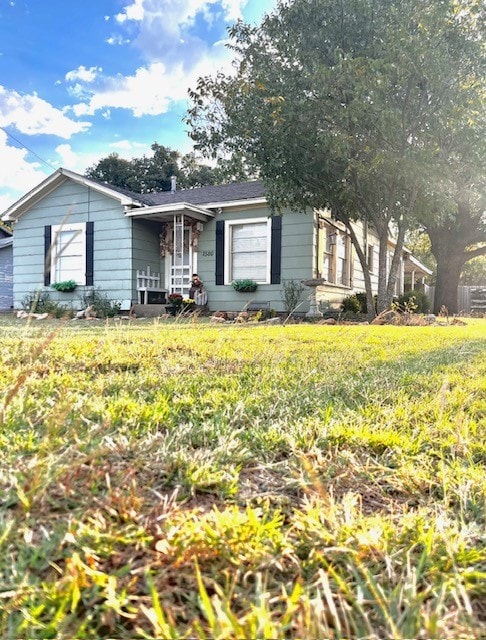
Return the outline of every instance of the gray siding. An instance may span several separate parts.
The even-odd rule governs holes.
[[[111,299],[123,302],[125,308],[129,307],[132,297],[132,227],[131,220],[125,217],[122,206],[115,200],[74,182],[67,181],[33,206],[30,210],[21,216],[15,226],[14,261],[14,306],[19,309],[23,297],[43,286],[44,260],[44,226],[66,223],[84,223],[90,221],[94,222],[94,287],[99,289]],[[73,293],[62,293],[48,287],[50,298],[76,307],[80,306],[80,297],[87,287],[79,286]]]
[[[162,227],[161,223],[151,222],[143,220],[133,220],[133,231],[132,262],[133,266],[132,279],[132,299],[137,302],[138,298],[136,276],[137,270],[146,270],[149,266],[152,272],[161,273],[161,286],[164,287],[164,261],[160,256],[160,248],[159,237]]]
[[[270,302],[270,307],[278,311],[284,311],[282,296],[282,281],[287,280],[298,280],[310,278],[313,274],[314,250],[314,218],[312,214],[293,213],[289,211],[283,213],[282,226],[281,284],[265,285],[260,284],[254,293],[241,293],[234,291],[231,285],[215,285],[215,248],[216,218],[204,224],[204,229],[199,239],[199,247],[197,261],[197,270],[205,285],[208,295],[208,305],[211,310],[219,310],[236,311],[241,310],[250,302]],[[243,220],[247,218],[265,217],[269,215],[268,207],[248,207],[244,210],[230,211],[226,210],[217,216],[217,220]],[[303,305],[302,310],[309,309]]]
[[[6,311],[11,309],[13,304],[13,246],[8,246],[6,247],[0,248],[0,311]]]

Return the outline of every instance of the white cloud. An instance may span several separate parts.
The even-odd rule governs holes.
[[[120,155],[136,152],[140,152],[140,150],[145,150],[147,153],[147,145],[144,143],[140,143],[132,141],[125,139],[110,144],[109,147],[115,150]]]
[[[118,26],[120,32],[111,35],[106,42],[111,45],[128,43],[125,31],[130,35],[132,44],[141,51],[147,61],[130,75],[103,76],[99,67],[86,68],[82,66],[66,74],[66,80],[72,84],[68,89],[69,93],[77,98],[77,103],[68,108],[77,117],[91,116],[110,109],[125,109],[132,112],[134,116],[159,115],[168,112],[175,103],[187,99],[188,88],[195,85],[199,77],[214,73],[220,69],[230,71],[230,62],[233,54],[222,46],[226,25],[241,16],[241,10],[248,0],[136,0],[125,1],[122,11],[115,15],[113,24]],[[216,43],[201,39],[194,27],[197,17],[202,17],[213,30],[216,19],[220,30]]]
[[[188,87],[194,85],[198,77],[215,71],[222,64],[217,64],[219,57],[211,58],[205,56],[188,72],[184,70],[182,62],[169,68],[162,62],[153,63],[147,67],[140,67],[133,76],[124,77],[120,76],[105,79],[101,87],[99,82],[96,89],[88,86],[84,88],[85,93],[91,93],[90,101],[76,104],[72,108],[76,116],[92,115],[101,110],[108,108],[119,108],[131,110],[134,116],[139,117],[146,115],[157,115],[167,112],[173,103],[187,98]]]
[[[125,45],[130,43],[130,39],[122,37],[121,35],[116,35],[110,37],[105,40],[106,43],[110,45],[116,45],[120,46]]]
[[[31,163],[27,161],[28,150],[20,149],[9,145],[7,136],[2,130],[0,132],[0,212],[2,212],[23,195],[45,179],[52,171],[48,167],[44,167],[38,162]]]
[[[79,80],[84,82],[89,83],[93,82],[98,75],[102,72],[102,67],[94,67],[86,68],[83,64],[76,69],[66,72],[65,79],[70,82],[75,80]]]
[[[144,9],[144,0],[134,0],[131,4],[127,5],[122,12],[116,15],[115,18],[117,22],[122,23],[128,20],[132,20],[139,21],[143,20],[145,12]]]
[[[22,95],[16,91],[7,89],[0,85],[0,126],[5,127],[13,126],[20,132],[28,135],[43,134],[55,135],[62,138],[69,139],[72,135],[85,131],[92,125],[88,122],[77,122],[69,118],[60,110],[54,107],[46,101],[38,97],[36,93],[29,95]]]

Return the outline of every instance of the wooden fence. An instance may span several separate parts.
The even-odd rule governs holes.
[[[476,286],[459,286],[458,289],[457,308],[459,312],[471,313],[472,312],[486,313],[486,287]],[[431,302],[431,306],[433,306],[435,290],[435,286],[426,286],[425,290]]]

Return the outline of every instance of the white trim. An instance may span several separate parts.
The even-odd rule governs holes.
[[[82,265],[80,268],[79,276],[74,279],[78,285],[86,285],[86,223],[71,223],[69,224],[53,225],[51,229],[51,279],[54,284],[57,280],[56,275],[57,268],[56,270],[58,256],[57,253],[57,237],[59,233],[73,231],[81,234],[82,258]],[[70,245],[68,242],[63,249]]]
[[[271,280],[271,217],[260,217],[234,220],[225,220],[225,253],[224,260],[225,264],[224,281],[226,285],[230,285],[233,280],[231,260],[232,234],[232,227],[245,225],[266,223],[267,232],[266,263],[266,274],[265,281],[255,280],[260,284],[270,284]]]
[[[245,199],[229,201],[217,202],[213,202],[205,203],[204,206],[209,209],[214,209],[232,207],[240,207],[246,205],[266,205],[268,200],[264,197],[259,197],[257,198]]]
[[[15,221],[35,204],[59,186],[68,180],[84,186],[118,201],[125,206],[142,206],[141,202],[131,197],[116,191],[107,185],[106,186],[76,173],[63,168],[60,168],[35,187],[7,209],[0,219],[7,221]]]
[[[186,202],[179,202],[177,203],[147,206],[141,208],[125,210],[125,215],[128,217],[139,217],[154,216],[157,214],[173,215],[179,212],[190,216],[193,218],[203,221],[213,218],[215,214],[201,206],[194,205]]]

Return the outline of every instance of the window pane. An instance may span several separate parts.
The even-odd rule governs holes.
[[[231,279],[253,279],[261,282],[265,282],[267,275],[267,239],[268,227],[267,222],[236,225],[232,225],[231,242]]]
[[[54,275],[56,281],[73,280],[79,283],[84,282],[85,274],[85,237],[80,224],[80,228],[61,229],[56,233],[55,240]]]

